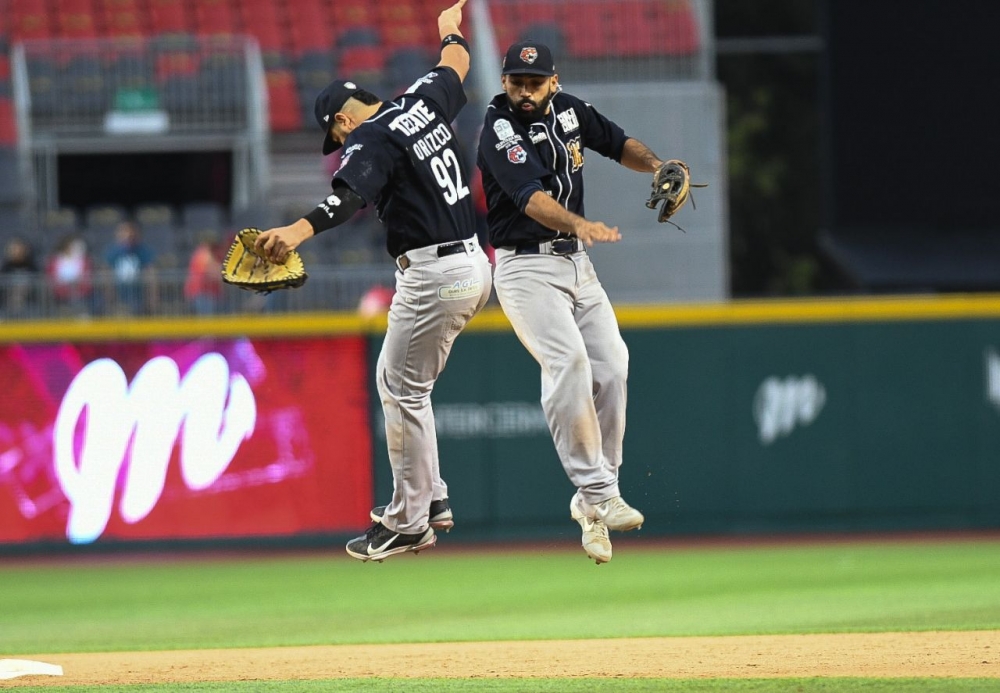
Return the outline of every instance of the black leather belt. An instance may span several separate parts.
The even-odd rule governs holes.
[[[546,254],[561,255],[566,255],[581,251],[584,249],[582,242],[578,239],[574,238],[561,238],[550,241],[551,250],[544,253]],[[515,251],[515,255],[537,254],[541,254],[543,243],[524,243],[516,246]]]
[[[437,247],[437,255],[439,258],[463,252],[465,252],[465,241],[458,241],[452,243],[442,244]],[[397,258],[397,265],[400,270],[404,271],[409,267],[411,263],[405,253]]]

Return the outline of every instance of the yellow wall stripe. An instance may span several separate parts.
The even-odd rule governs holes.
[[[745,325],[984,319],[1000,318],[1000,294],[963,294],[936,297],[902,296],[872,298],[733,301],[724,303],[617,306],[616,311],[622,328],[716,327]],[[123,320],[119,319],[20,321],[0,324],[0,343],[172,339],[248,336],[257,338],[362,334],[381,334],[385,331],[386,318],[364,319],[352,313],[298,313],[275,315],[251,314],[210,318],[174,317]],[[500,308],[492,306],[476,317],[467,329],[472,332],[510,331],[510,325]]]

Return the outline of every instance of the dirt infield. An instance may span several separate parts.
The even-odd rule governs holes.
[[[630,677],[641,678],[894,677],[1000,677],[1000,631],[651,638],[594,640],[326,646],[253,649],[28,655],[16,656],[64,666],[63,677],[34,676],[0,682],[0,689],[20,685],[97,685],[215,681],[323,679],[355,677],[446,678]]]

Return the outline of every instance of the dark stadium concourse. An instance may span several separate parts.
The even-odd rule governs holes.
[[[232,176],[231,152],[145,152],[122,154],[93,154],[61,155],[58,162],[58,201],[60,206],[85,208],[92,205],[118,204],[130,207],[153,203],[174,205],[178,208],[189,203],[211,202],[228,208],[231,202]]]
[[[1000,3],[964,0],[946,3],[897,0],[825,0],[821,17],[826,48],[821,80],[822,110],[824,116],[822,243],[861,288],[873,291],[1000,291],[1000,202],[996,182],[996,163],[1000,158],[1000,138],[995,133],[1000,116],[1000,96],[995,87],[1000,68],[997,36],[1000,31]]]

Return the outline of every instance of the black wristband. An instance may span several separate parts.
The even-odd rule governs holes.
[[[450,45],[460,45],[465,49],[467,53],[471,53],[469,45],[465,38],[463,36],[456,34],[449,34],[442,39],[441,50]]]

